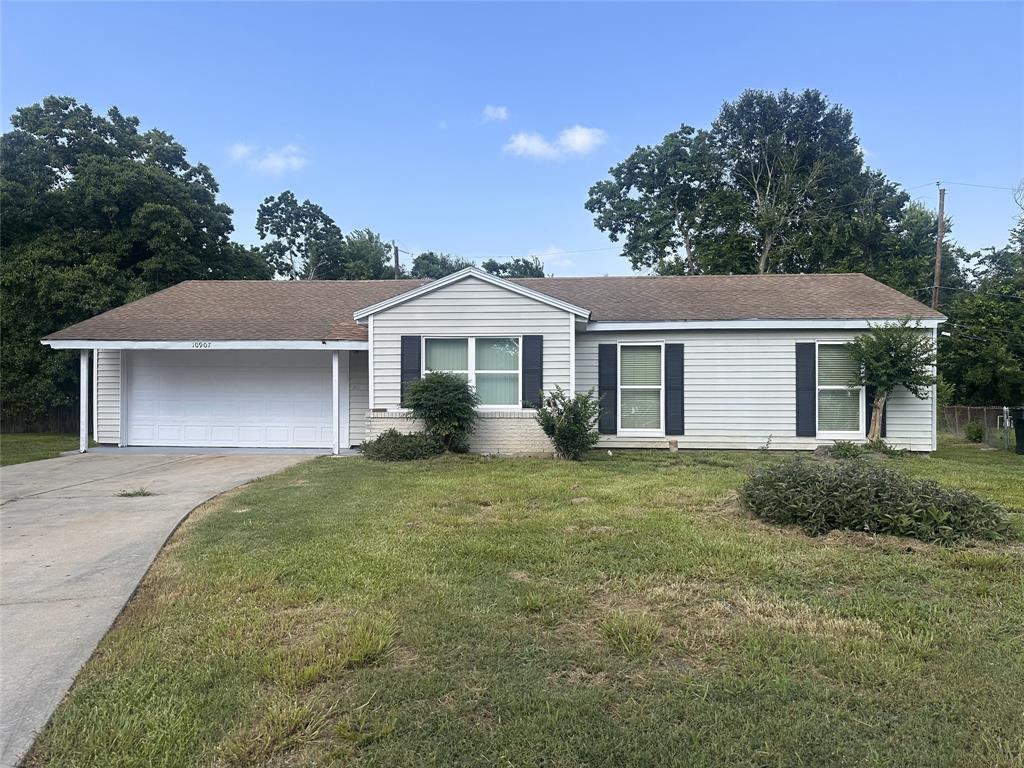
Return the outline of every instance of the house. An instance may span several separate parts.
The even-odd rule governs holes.
[[[307,447],[340,451],[392,427],[405,431],[416,426],[402,405],[403,386],[432,369],[465,374],[480,396],[482,417],[470,447],[479,452],[536,453],[552,449],[533,417],[542,390],[597,391],[602,399],[600,447],[666,447],[672,439],[682,448],[810,449],[837,440],[864,440],[871,411],[865,391],[846,387],[851,366],[842,344],[874,324],[910,315],[933,340],[943,315],[862,274],[553,278],[501,279],[472,267],[435,281],[188,281],[67,328],[42,339],[53,349],[80,349],[82,372],[82,451],[87,445],[89,382],[92,378],[92,429],[95,442],[120,446]],[[898,390],[888,401],[884,424],[886,441],[900,448],[926,452],[936,448],[935,390],[926,400]]]

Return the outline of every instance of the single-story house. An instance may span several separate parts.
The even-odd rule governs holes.
[[[471,443],[472,450],[493,453],[538,453],[552,450],[533,415],[542,393],[556,388],[600,393],[600,448],[665,447],[674,439],[680,448],[759,448],[805,450],[837,440],[864,440],[870,416],[869,393],[847,386],[851,364],[842,344],[874,324],[912,316],[932,339],[945,316],[862,274],[548,278],[502,279],[471,267],[438,280],[316,281],[187,281],[49,335],[42,342],[55,349],[80,349],[82,378],[82,450],[86,449],[91,378],[93,440],[117,446],[296,447],[342,450],[393,427],[406,431],[416,426],[402,403],[403,385],[434,369],[464,374],[480,396],[482,417]],[[896,447],[928,452],[936,448],[935,389],[926,400],[899,390],[887,401],[885,439]]]

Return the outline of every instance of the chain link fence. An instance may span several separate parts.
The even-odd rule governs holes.
[[[959,406],[947,405],[939,409],[939,428],[961,438],[971,439],[971,432],[978,429],[967,425],[978,425],[982,431],[982,441],[994,447],[1013,451],[1015,444],[1015,434],[1011,413],[1013,409],[1001,406]]]

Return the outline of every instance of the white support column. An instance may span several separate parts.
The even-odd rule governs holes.
[[[89,440],[89,389],[90,367],[90,353],[88,349],[81,349],[80,354],[80,440],[79,449],[81,453],[87,452]]]
[[[333,415],[332,424],[333,428],[332,453],[337,456],[340,452],[340,409],[339,394],[340,386],[339,363],[339,351],[335,350],[332,353],[332,407]]]

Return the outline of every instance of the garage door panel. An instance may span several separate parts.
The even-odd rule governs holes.
[[[126,429],[128,444],[141,445],[311,447],[330,447],[333,441],[330,355],[318,352],[280,351],[174,351],[135,351],[129,358]]]

